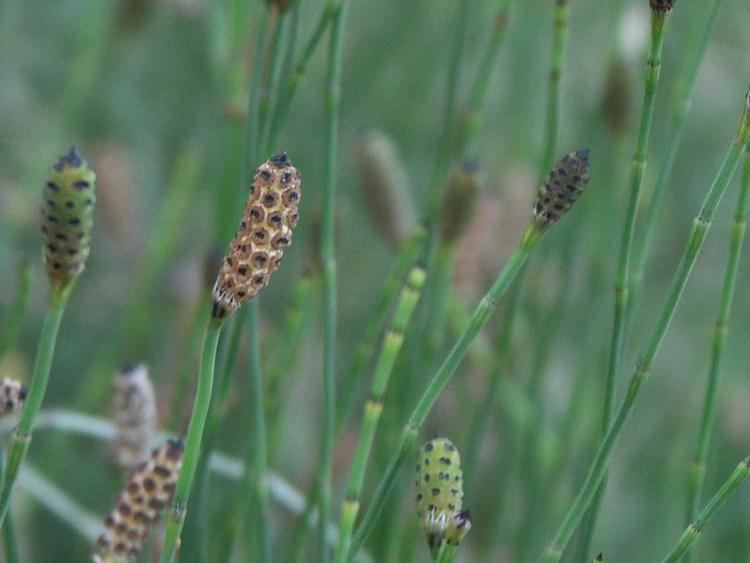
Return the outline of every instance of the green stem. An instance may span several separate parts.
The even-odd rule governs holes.
[[[5,521],[2,532],[5,557],[6,563],[20,563],[20,558],[16,536],[14,520],[13,515],[13,511],[9,509]],[[4,455],[1,463],[5,463]]]
[[[271,41],[271,47],[267,73],[264,83],[259,93],[258,118],[256,130],[256,147],[266,147],[265,141],[268,137],[270,125],[270,105],[278,85],[282,67],[282,62],[281,58],[284,35],[288,24],[288,18],[274,9],[276,23]]]
[[[456,547],[443,542],[439,551],[436,558],[436,563],[453,563],[456,553]]]
[[[263,386],[262,379],[260,355],[258,305],[257,301],[250,304],[250,322],[249,341],[251,380],[251,402],[254,413],[254,420],[253,447],[247,450],[253,452],[253,460],[247,458],[245,471],[249,471],[251,461],[254,461],[254,479],[253,486],[257,505],[252,512],[255,517],[253,523],[257,532],[258,540],[256,544],[258,551],[254,560],[263,563],[268,563],[271,559],[269,528],[270,517],[268,508],[269,502],[268,486],[266,478],[267,468],[267,443]]]
[[[625,398],[605,435],[593,461],[587,476],[575,500],[552,541],[547,548],[542,559],[546,563],[559,561],[567,544],[581,519],[593,500],[596,492],[606,475],[610,456],[615,443],[634,404],[642,383],[645,379],[660,348],[693,267],[704,242],[717,208],[740,161],[743,151],[750,140],[750,102],[745,101],[742,118],[735,138],[730,148],[695,220],[680,262],[673,278],[672,284],[656,325],[653,329],[644,352],[631,378]]]
[[[183,463],[166,526],[164,543],[159,563],[169,563],[173,560],[177,544],[185,519],[187,504],[199,459],[202,439],[210,404],[214,377],[214,367],[218,341],[223,323],[212,318],[207,325],[205,333],[198,383],[191,417],[187,433]]]
[[[15,298],[7,317],[7,322],[0,336],[0,359],[2,359],[9,349],[14,346],[20,333],[23,318],[29,298],[31,286],[31,269],[28,260],[23,259],[19,265],[18,272],[18,280]]]
[[[670,180],[673,167],[679,149],[685,122],[692,102],[692,95],[699,68],[707,50],[707,46],[715,28],[719,10],[723,0],[713,0],[707,17],[697,22],[697,28],[690,36],[698,38],[691,50],[681,76],[677,84],[677,98],[671,106],[672,114],[668,138],[668,148],[665,158],[659,170],[659,175],[643,220],[640,241],[633,255],[630,309],[640,287],[646,262],[648,258],[665,192]]]
[[[20,468],[25,458],[31,441],[34,423],[42,404],[46,391],[60,323],[70,295],[75,284],[75,280],[62,287],[52,289],[49,304],[39,339],[33,374],[23,410],[9,445],[7,464],[3,475],[2,488],[0,492],[0,527],[2,525],[8,512],[13,489]]]
[[[346,561],[353,531],[360,505],[360,497],[372,444],[383,409],[383,399],[398,355],[404,340],[404,335],[420,296],[425,277],[424,270],[416,266],[411,272],[406,285],[402,292],[395,312],[392,326],[385,334],[376,366],[369,397],[366,403],[360,432],[346,488],[346,496],[342,509],[339,539],[334,558],[335,563],[342,563]]]
[[[381,511],[398,472],[409,454],[420,429],[438,398],[468,351],[469,346],[489,320],[494,312],[500,299],[523,266],[531,250],[541,235],[537,227],[532,223],[527,230],[518,249],[511,257],[489,291],[480,302],[474,312],[466,329],[452,349],[422,395],[402,431],[399,443],[391,458],[372,501],[354,537],[350,551],[350,560],[364,543]]]
[[[463,161],[477,159],[478,148],[476,144],[481,117],[493,69],[507,30],[511,0],[499,0],[498,3],[491,37],[481,57],[478,67],[478,73],[473,83],[467,110],[464,117],[463,129],[459,147]]]
[[[729,330],[729,324],[745,230],[745,220],[750,182],[750,153],[745,158],[744,172],[734,217],[730,229],[730,244],[719,309],[714,333],[711,359],[699,436],[694,461],[690,469],[686,523],[692,522],[698,514],[703,490],[707,460],[716,414],[717,391],[721,375],[722,354]]]
[[[332,489],[332,469],[336,419],[335,382],[336,348],[336,321],[337,309],[336,290],[335,224],[336,182],[341,71],[342,63],[343,36],[348,4],[344,4],[336,12],[332,23],[329,48],[326,105],[327,114],[324,185],[323,192],[324,197],[320,253],[322,264],[323,309],[323,433],[321,441],[318,480],[320,489],[318,506],[319,514],[317,539],[318,561],[322,563],[328,560],[328,546],[326,542],[326,532],[330,516]],[[329,0],[328,6],[336,6],[336,0]]]
[[[269,11],[264,2],[258,21],[255,49],[254,62],[248,90],[249,94],[245,136],[246,141],[245,164],[242,173],[242,179],[253,177],[253,169],[257,164],[260,145],[259,140],[262,128],[259,123],[260,103],[260,95],[264,74],[264,63],[266,55],[267,41],[270,26],[268,25]],[[243,188],[241,197],[245,197],[245,192]],[[236,210],[238,206],[233,206],[232,211]],[[241,182],[239,187],[244,186]]]
[[[547,104],[545,118],[545,142],[542,159],[540,163],[539,176],[544,179],[554,164],[559,131],[561,99],[561,82],[562,66],[564,61],[569,31],[568,27],[569,7],[568,0],[556,0],[554,19],[554,40],[552,61],[548,83]]]
[[[636,147],[632,162],[629,196],[622,233],[615,286],[615,303],[602,418],[602,436],[606,433],[611,421],[615,391],[620,377],[629,312],[629,297],[631,289],[631,258],[633,250],[635,227],[641,196],[657,90],[660,74],[665,27],[668,15],[652,10],[651,43],[646,68],[644,96]],[[587,520],[587,535],[592,536],[606,488],[606,475],[597,492]]]
[[[368,322],[354,351],[351,365],[344,379],[339,402],[340,407],[337,416],[337,428],[342,427],[353,402],[358,383],[363,379],[370,364],[370,360],[378,338],[386,321],[387,315],[398,295],[398,291],[409,268],[413,266],[422,250],[426,233],[425,229],[420,226],[412,236],[404,242],[372,311],[368,316]]]
[[[328,0],[316,24],[314,31],[303,49],[302,54],[293,71],[287,87],[276,103],[271,119],[267,146],[275,147],[280,133],[287,119],[295,96],[306,73],[308,65],[328,26],[335,20],[343,6],[345,0]]]
[[[673,563],[679,560],[688,550],[694,541],[698,539],[704,528],[723,505],[742,483],[750,477],[750,457],[744,459],[737,467],[715,495],[704,508],[693,522],[689,524],[676,544],[661,563]]]

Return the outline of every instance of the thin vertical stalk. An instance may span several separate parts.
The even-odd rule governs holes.
[[[175,491],[171,509],[168,513],[164,543],[159,563],[171,563],[174,557],[177,544],[185,519],[187,504],[199,459],[203,434],[211,399],[214,375],[214,367],[218,341],[223,323],[215,319],[210,319],[206,327],[198,382],[191,419],[188,427],[183,464]]]
[[[351,407],[358,382],[364,377],[376,344],[377,339],[383,329],[387,315],[398,295],[398,291],[408,270],[414,265],[422,249],[426,233],[424,228],[420,226],[410,238],[404,242],[399,251],[394,264],[371,312],[368,316],[368,322],[354,351],[351,365],[342,385],[337,416],[337,428],[342,426]]]
[[[306,73],[308,65],[327,28],[337,17],[344,4],[345,0],[328,0],[321,13],[311,36],[305,45],[299,60],[295,66],[286,88],[277,101],[271,119],[267,146],[275,147],[278,137],[287,119],[295,96]]]
[[[561,99],[561,85],[562,67],[565,57],[569,32],[568,24],[569,10],[568,0],[556,0],[554,19],[554,24],[552,60],[548,84],[547,103],[545,118],[545,129],[543,154],[539,169],[540,177],[543,179],[554,163],[559,132]]]
[[[493,69],[505,37],[508,24],[511,0],[498,0],[497,8],[491,37],[480,59],[477,75],[472,85],[467,111],[464,116],[463,129],[460,139],[459,151],[462,155],[462,160],[471,160],[476,159],[478,151],[476,144],[479,126]]]
[[[264,3],[258,21],[254,60],[249,86],[249,94],[245,136],[246,141],[245,164],[242,170],[242,178],[252,178],[252,170],[258,160],[260,128],[258,119],[260,110],[260,97],[264,74],[264,62],[266,57],[267,41],[270,26],[268,25],[269,9]],[[238,204],[232,208],[237,209]]]
[[[268,563],[271,559],[270,541],[268,528],[269,518],[268,510],[269,498],[267,479],[267,445],[263,389],[260,356],[259,335],[257,330],[258,322],[258,304],[257,300],[249,305],[251,330],[249,332],[250,371],[251,371],[251,403],[254,413],[253,447],[248,447],[248,453],[252,452],[252,458],[248,457],[245,463],[245,471],[250,472],[253,466],[254,479],[252,484],[255,494],[256,505],[252,512],[254,516],[253,523],[258,538],[256,544],[257,552],[253,560],[262,563]]]
[[[70,295],[75,284],[74,280],[61,287],[52,287],[49,304],[39,339],[32,377],[22,413],[9,445],[6,469],[3,473],[2,488],[0,492],[0,526],[2,526],[9,509],[12,492],[21,466],[25,458],[31,441],[34,423],[42,404],[47,386],[58,333],[61,320]]]
[[[682,75],[678,81],[676,101],[670,105],[672,112],[667,144],[668,148],[664,162],[660,165],[659,175],[643,220],[642,234],[633,254],[631,293],[630,302],[634,301],[640,287],[646,262],[648,257],[662,203],[681,141],[685,122],[692,102],[692,95],[699,68],[707,50],[708,43],[715,29],[719,10],[724,0],[713,0],[706,18],[696,22],[698,28],[689,36],[698,37],[686,60]]]
[[[339,112],[343,39],[348,3],[336,11],[332,22],[329,46],[326,103],[327,114],[324,185],[324,197],[320,253],[322,264],[323,310],[323,431],[321,442],[318,479],[320,491],[318,504],[319,516],[317,535],[317,555],[320,563],[328,560],[328,546],[326,540],[326,532],[330,516],[332,489],[332,470],[336,417],[335,385],[336,345],[336,321],[337,309],[336,290],[335,225],[336,177],[338,142]],[[336,0],[329,0],[328,6],[336,6]]]
[[[638,395],[641,385],[648,375],[668,329],[693,267],[704,242],[716,211],[750,139],[750,92],[745,101],[742,118],[735,137],[709,190],[699,213],[693,223],[692,229],[660,315],[630,381],[626,395],[604,437],[592,463],[586,478],[577,496],[552,541],[545,550],[542,561],[549,563],[559,561],[566,546],[584,514],[593,501],[597,490],[605,478],[611,453]]]
[[[700,432],[694,460],[690,469],[687,503],[686,521],[687,525],[696,518],[699,512],[705,477],[707,460],[716,414],[717,391],[721,377],[721,364],[724,347],[729,331],[729,324],[745,230],[745,221],[750,183],[750,154],[746,154],[743,176],[733,220],[730,229],[730,241],[728,259],[724,277],[720,304],[715,327],[710,365],[704,401]]]
[[[539,239],[540,234],[533,224],[527,230],[518,249],[510,258],[489,291],[478,304],[464,332],[451,350],[422,395],[402,431],[398,445],[391,458],[372,501],[355,535],[349,554],[349,561],[355,555],[366,539],[382,510],[389,492],[393,485],[398,471],[408,456],[421,428],[435,403],[468,351],[469,346],[489,320],[494,312],[499,301],[524,265],[532,248]]]
[[[375,370],[369,397],[366,401],[361,428],[346,487],[346,497],[343,504],[339,532],[339,538],[334,559],[335,563],[342,563],[346,561],[353,531],[360,505],[359,499],[363,485],[367,463],[384,405],[383,400],[398,355],[404,340],[404,335],[420,296],[426,273],[417,266],[411,271],[396,308],[391,328],[386,331]]]
[[[284,36],[288,25],[288,19],[285,14],[279,12],[275,4],[272,4],[272,11],[274,15],[275,24],[270,44],[270,51],[268,65],[264,82],[259,92],[258,111],[258,120],[256,126],[256,142],[255,147],[262,149],[266,147],[265,143],[267,139],[270,126],[270,111],[271,101],[276,92],[282,67],[282,49]]]
[[[13,303],[7,317],[7,322],[0,336],[0,359],[2,359],[9,349],[14,346],[20,333],[23,318],[29,298],[31,286],[31,268],[28,260],[22,259],[19,265],[17,286],[16,293]]]
[[[16,536],[14,520],[13,515],[13,511],[9,509],[5,519],[5,523],[2,530],[5,559],[7,563],[20,563],[20,558]],[[0,463],[5,464],[5,457],[3,454],[3,458]],[[0,467],[0,471],[2,471],[2,467]]]
[[[633,251],[635,227],[640,201],[647,159],[647,153],[660,74],[664,35],[668,14],[662,13],[652,10],[651,41],[646,67],[644,96],[636,147],[632,162],[629,199],[626,209],[619,254],[615,287],[614,313],[602,416],[602,435],[606,434],[611,421],[615,391],[620,375],[625,344],[625,336],[630,308],[628,304],[631,287],[631,256]],[[587,523],[589,529],[587,533],[592,536],[606,488],[606,475],[596,494]]]
[[[703,530],[713,517],[742,483],[750,477],[750,457],[744,459],[737,467],[715,495],[704,508],[693,522],[689,524],[676,544],[661,563],[673,563],[678,561],[690,548],[693,542],[698,539]]]

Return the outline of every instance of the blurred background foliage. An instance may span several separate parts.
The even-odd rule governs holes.
[[[16,296],[18,267],[24,259],[32,264],[32,291],[19,342],[0,362],[0,374],[28,378],[47,293],[41,261],[37,206],[49,165],[74,142],[97,169],[99,198],[91,258],[63,322],[45,406],[108,416],[112,374],[125,359],[148,363],[160,396],[162,426],[183,433],[191,398],[180,399],[180,374],[197,374],[197,343],[190,333],[216,267],[215,248],[224,249],[240,215],[248,181],[238,162],[227,169],[226,150],[245,133],[242,113],[260,3],[248,2],[238,60],[231,48],[230,2],[195,0],[1,0],[0,5],[0,287],[0,327]],[[614,274],[647,47],[649,12],[646,0],[571,0],[569,49],[564,64],[559,155],[583,146],[591,147],[592,179],[580,205],[547,237],[529,265],[505,375],[527,389],[540,349],[547,355],[541,392],[532,406],[543,420],[535,459],[551,473],[543,484],[544,511],[531,526],[526,518],[523,462],[518,457],[522,432],[503,400],[497,404],[466,499],[475,523],[459,558],[465,561],[522,561],[525,540],[537,554],[554,531],[586,471],[599,429],[612,311]],[[355,155],[364,133],[376,127],[392,138],[410,181],[414,207],[423,214],[441,127],[449,42],[457,22],[454,1],[352,1],[344,52],[338,182],[339,370],[343,375],[396,254],[370,219],[359,186]],[[697,436],[714,323],[725,264],[734,191],[730,191],[712,230],[642,399],[618,444],[594,546],[609,561],[647,561],[662,556],[683,529],[687,475]],[[512,3],[507,36],[495,69],[477,69],[479,55],[491,32],[496,2],[473,1],[458,93],[462,103],[476,71],[493,72],[480,128],[479,157],[486,178],[475,220],[458,248],[452,293],[472,308],[516,244],[538,185],[554,1],[530,0]],[[278,341],[297,280],[314,266],[323,169],[324,48],[313,59],[277,148],[287,151],[304,178],[301,222],[285,262],[261,300],[264,359],[278,353],[297,356],[284,387],[278,446],[271,468],[306,492],[317,469],[320,409],[320,336],[317,311],[297,350]],[[623,370],[628,375],[664,297],[693,218],[730,142],[749,76],[750,11],[745,0],[726,0],[703,64],[637,306]],[[705,492],[712,493],[750,448],[750,426],[748,261],[742,260]],[[47,430],[36,435],[29,461],[94,515],[105,514],[122,482],[101,442]],[[650,193],[666,150],[664,142],[684,52],[704,21],[707,2],[678,2],[668,28],[645,187]],[[82,561],[91,545],[22,493],[16,497],[17,527],[24,561]],[[415,368],[404,362],[389,393],[363,497],[365,507],[407,414],[453,338],[442,335],[438,356]],[[416,524],[411,472],[406,470],[367,547],[378,561],[428,560]],[[466,360],[434,412],[424,439],[439,431],[462,448],[470,420],[487,384],[488,373]],[[698,542],[698,561],[745,561],[750,555],[750,490],[743,488]],[[244,352],[232,387],[234,402],[217,443],[224,452],[242,455],[253,418],[242,403],[248,382]],[[363,385],[339,439],[335,461],[336,509],[356,438],[365,391]],[[274,552],[283,553],[296,517],[273,506]],[[220,515],[234,491],[216,482],[209,507],[213,532],[224,525]],[[307,37],[321,6],[302,0],[302,38]],[[486,336],[496,342],[503,308]],[[561,273],[567,259],[574,265],[569,283]]]

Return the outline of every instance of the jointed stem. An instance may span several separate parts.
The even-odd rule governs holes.
[[[23,259],[19,265],[17,291],[10,311],[7,316],[7,321],[0,334],[0,360],[5,354],[15,343],[19,335],[24,314],[29,298],[31,286],[31,269],[28,260]]]
[[[221,322],[211,318],[206,326],[198,383],[191,417],[187,433],[183,463],[166,527],[164,544],[159,563],[172,563],[177,544],[185,519],[187,503],[198,463],[201,447],[201,442],[211,400],[214,375],[214,366],[218,341],[222,326]]]
[[[722,355],[729,328],[729,323],[745,230],[745,219],[750,183],[750,155],[746,155],[743,176],[735,213],[730,230],[730,241],[729,254],[724,278],[720,304],[716,322],[711,359],[699,437],[694,460],[690,472],[686,518],[687,525],[695,519],[699,511],[703,488],[708,454],[715,419],[718,384],[720,380]]]
[[[625,217],[620,247],[615,286],[615,303],[602,420],[602,436],[606,433],[611,421],[614,396],[622,367],[622,360],[625,344],[625,335],[628,324],[629,302],[631,287],[631,256],[633,251],[635,227],[640,201],[647,159],[647,153],[654,110],[657,87],[659,82],[664,34],[668,14],[652,11],[652,24],[651,43],[647,61],[644,98],[636,147],[632,162],[630,192]],[[596,494],[587,523],[587,535],[589,539],[593,536],[593,531],[606,487],[606,476]]]
[[[552,541],[545,552],[542,560],[546,563],[559,561],[567,544],[581,519],[593,500],[596,492],[606,475],[609,459],[615,443],[634,404],[643,381],[649,373],[652,363],[660,348],[690,274],[700,251],[717,208],[737,167],[743,151],[750,140],[750,108],[746,102],[738,131],[715,179],[694,222],[693,227],[661,313],[643,354],[633,374],[625,397],[597,452],[587,476],[575,500]]]
[[[489,320],[494,312],[500,299],[523,266],[531,250],[542,234],[532,223],[528,228],[517,251],[513,254],[489,291],[477,306],[466,329],[452,349],[422,395],[403,430],[396,450],[393,454],[368,510],[354,537],[349,554],[350,561],[368,536],[385,503],[387,495],[392,487],[398,471],[401,467],[409,454],[420,429],[438,398],[468,351],[469,346]]]
[[[750,477],[750,457],[744,459],[725,482],[693,522],[689,524],[675,546],[664,559],[662,563],[673,563],[677,561],[685,554],[692,544],[699,536],[715,514],[742,483]]]
[[[49,378],[59,327],[66,305],[75,283],[74,281],[62,287],[53,287],[49,304],[39,339],[33,373],[25,403],[18,425],[11,439],[9,447],[6,467],[3,473],[2,488],[0,492],[0,527],[2,525],[8,512],[13,489],[20,468],[28,450],[32,436],[34,422],[42,404]]]
[[[415,267],[410,274],[395,311],[392,326],[385,334],[374,375],[369,398],[366,403],[361,430],[347,483],[346,496],[342,510],[339,540],[334,559],[335,563],[344,563],[347,559],[352,533],[359,509],[359,499],[363,485],[368,459],[383,407],[383,399],[395,362],[404,340],[404,335],[414,310],[419,300],[421,289],[424,283],[425,273],[421,268]]]
[[[332,466],[336,418],[335,386],[336,330],[337,303],[336,296],[336,266],[334,240],[335,234],[335,193],[338,138],[341,65],[344,29],[348,4],[345,4],[335,11],[332,23],[329,50],[326,107],[327,112],[326,145],[323,216],[320,252],[322,263],[323,307],[323,431],[321,443],[318,480],[319,488],[319,515],[317,541],[319,563],[327,561],[326,531],[330,517]],[[334,7],[337,2],[331,1],[327,4]]]

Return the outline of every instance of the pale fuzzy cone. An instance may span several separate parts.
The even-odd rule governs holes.
[[[91,162],[97,171],[97,212],[102,219],[101,221],[108,233],[130,252],[137,250],[141,243],[143,229],[139,222],[137,202],[140,196],[137,175],[138,169],[135,165],[127,147],[111,139],[101,139],[96,142],[91,155]],[[132,244],[135,239],[138,244]]]
[[[74,146],[67,154],[59,158],[53,168],[44,191],[41,213],[42,217],[42,230],[44,237],[44,259],[50,281],[54,287],[62,287],[77,277],[84,268],[89,255],[95,199],[95,188],[96,174]]]
[[[463,497],[463,479],[458,451],[451,441],[446,438],[438,437],[426,443],[419,451],[416,474],[417,500],[417,512],[423,532],[431,552],[437,553],[455,516],[461,512]]]
[[[441,212],[441,239],[445,244],[452,245],[464,234],[474,214],[483,179],[479,163],[475,161],[468,161],[453,169],[450,175],[444,197]]]
[[[602,97],[601,107],[604,118],[613,134],[618,137],[622,137],[628,130],[633,104],[633,84],[627,63],[622,59],[615,59],[610,63]]]
[[[14,414],[20,411],[26,398],[27,390],[21,382],[12,378],[4,377],[0,382],[0,417]]]
[[[157,423],[157,413],[155,392],[146,367],[142,364],[132,364],[124,367],[115,374],[115,390],[113,402],[113,410],[117,433],[114,443],[114,454],[116,461],[121,467],[130,469],[148,460],[156,433]]]
[[[212,291],[214,303],[211,315],[217,319],[222,319],[234,312],[237,308],[253,299],[259,290],[267,285],[282,259],[284,250],[292,241],[292,230],[297,225],[301,182],[300,174],[288,158],[285,152],[274,156],[257,169],[240,227],[231,244],[229,254],[225,257]]]
[[[416,226],[416,219],[410,192],[409,181],[396,147],[391,139],[380,131],[374,130],[365,135],[359,144],[356,153],[356,162],[360,179],[360,186],[366,205],[366,209],[371,219],[382,235],[390,244],[397,246],[412,235]]]
[[[588,149],[582,149],[577,151],[569,153],[556,163],[543,185],[540,187],[533,211],[536,224],[542,229],[546,229],[557,221],[568,211],[578,198],[588,182],[590,169]]]
[[[657,12],[662,14],[671,12],[674,6],[676,0],[650,0],[650,6],[653,11]]]
[[[151,457],[131,474],[124,489],[118,497],[114,508],[104,521],[106,531],[97,539],[96,552],[90,560],[96,562],[124,561],[135,560],[141,552],[150,530],[158,519],[162,510],[169,505],[172,499],[183,460],[184,444],[182,440],[170,439],[160,448],[153,450]]]

